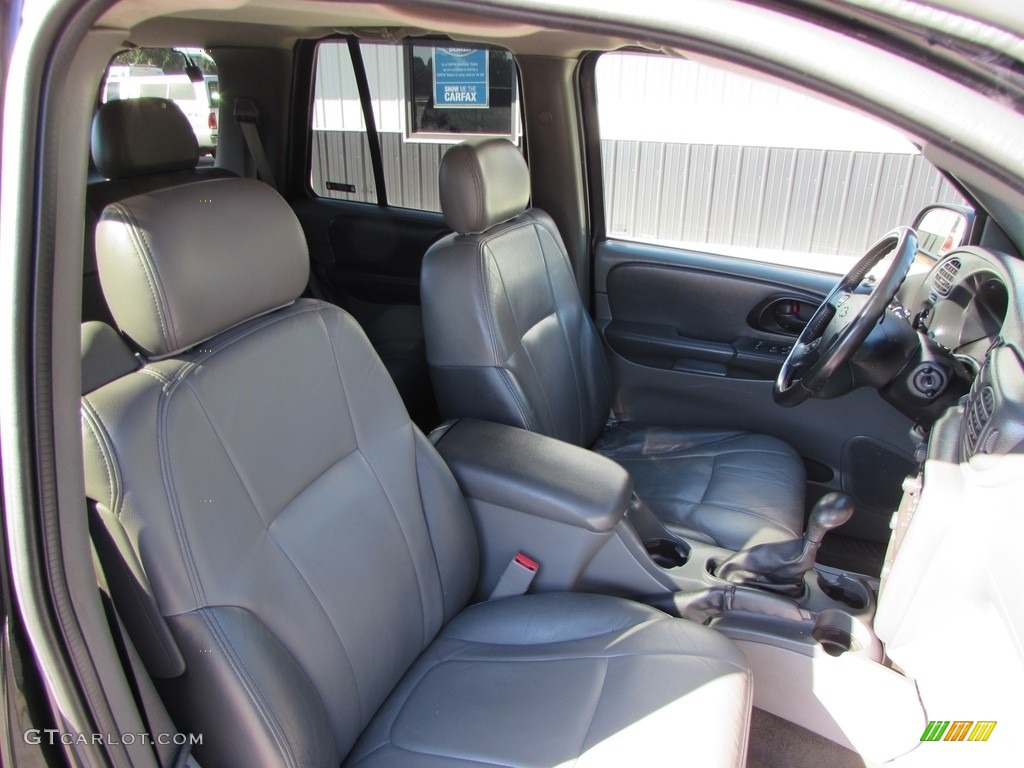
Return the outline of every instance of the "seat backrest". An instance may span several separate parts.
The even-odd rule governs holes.
[[[477,580],[477,542],[464,498],[438,454],[411,422],[384,367],[356,322],[337,307],[299,297],[307,282],[308,257],[301,227],[285,201],[268,186],[252,179],[218,179],[138,195],[107,207],[97,228],[97,255],[102,285],[122,336],[133,341],[144,359],[138,370],[120,353],[124,374],[82,397],[87,493],[128,567],[119,570],[148,580],[159,622],[134,638],[179,728],[205,735],[197,755],[204,765],[337,765],[393,687],[441,627],[466,604]],[[105,339],[91,341],[96,358],[112,359]],[[120,605],[119,611],[152,619],[145,605]]]
[[[529,172],[521,153],[504,138],[468,141],[449,150],[441,163],[440,198],[445,220],[455,232],[434,244],[425,255],[420,281],[428,364],[442,417],[474,417],[524,428],[579,445],[589,446],[603,430],[611,404],[610,378],[601,340],[581,300],[565,247],[553,219],[539,209],[527,208],[530,196]]]
[[[92,160],[100,177],[91,179],[87,187],[83,275],[83,321],[95,320],[111,323],[112,318],[102,295],[97,272],[94,240],[96,225],[102,212],[108,204],[145,192],[211,178],[234,177],[234,173],[222,168],[197,168],[199,155],[196,137],[186,116],[173,101],[155,96],[106,102],[100,106],[93,118],[90,141]]]

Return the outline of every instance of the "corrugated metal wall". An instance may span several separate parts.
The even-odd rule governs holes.
[[[323,196],[337,199],[376,202],[375,186],[365,133],[337,131],[313,131],[311,185],[314,191]],[[432,143],[406,142],[400,133],[380,133],[388,203],[392,205],[440,212],[438,192],[439,167],[443,153],[455,143]],[[355,185],[357,191],[353,193],[339,192],[327,189],[327,182]]]
[[[724,245],[850,256],[860,255],[875,240],[896,225],[909,224],[918,210],[932,202],[963,202],[958,192],[919,155],[844,151],[605,140],[602,144],[608,234],[646,240]]]
[[[850,256],[860,255],[877,238],[896,225],[910,223],[917,210],[932,202],[962,202],[958,192],[920,156],[907,154],[606,140],[602,144],[608,234],[634,239],[736,246]],[[312,188],[336,199],[375,201],[374,183],[364,133],[314,130]],[[400,134],[381,133],[389,204],[435,211],[440,210],[437,189],[439,164],[450,144],[405,142]],[[326,191],[326,181],[356,185],[356,193]]]

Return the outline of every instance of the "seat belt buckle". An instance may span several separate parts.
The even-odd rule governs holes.
[[[517,552],[505,570],[489,596],[487,600],[493,600],[526,594],[539,569],[539,563],[522,552]]]

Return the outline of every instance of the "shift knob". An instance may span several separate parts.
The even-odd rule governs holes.
[[[814,506],[810,514],[805,535],[806,539],[819,545],[826,533],[848,521],[854,512],[854,505],[851,499],[843,493],[831,492],[821,498]]]

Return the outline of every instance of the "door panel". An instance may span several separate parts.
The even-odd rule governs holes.
[[[807,462],[811,498],[828,489],[844,489],[853,495],[859,511],[843,533],[877,541],[887,540],[891,500],[898,497],[902,468],[908,464],[913,447],[909,438],[911,423],[870,389],[861,389],[834,400],[811,400],[794,409],[777,406],[772,397],[772,382],[793,339],[793,331],[771,327],[778,302],[797,302],[795,322],[820,300],[836,281],[835,276],[760,263],[635,243],[607,241],[597,247],[595,263],[596,319],[609,347],[609,360],[616,385],[616,411],[620,418],[646,423],[735,428],[774,435],[792,444]],[[878,473],[879,463],[894,467],[895,472]]]
[[[437,424],[437,416],[426,360],[419,292],[420,269],[424,255],[430,245],[449,231],[440,213],[319,198],[306,198],[294,202],[293,206],[305,232],[317,281],[325,299],[344,308],[359,322],[391,374],[414,421],[427,431]]]
[[[318,198],[295,200],[293,207],[303,227],[314,259],[322,277],[326,277],[333,288],[361,301],[389,304],[419,304],[419,276],[423,255],[431,244],[449,232],[440,213]]]
[[[801,313],[809,317],[822,298],[804,289],[741,275],[710,272],[704,267],[630,262],[619,264],[608,272],[606,282],[611,319],[605,333],[611,348],[633,362],[655,367],[737,378],[774,379],[797,333],[780,326],[780,322],[798,324]]]

